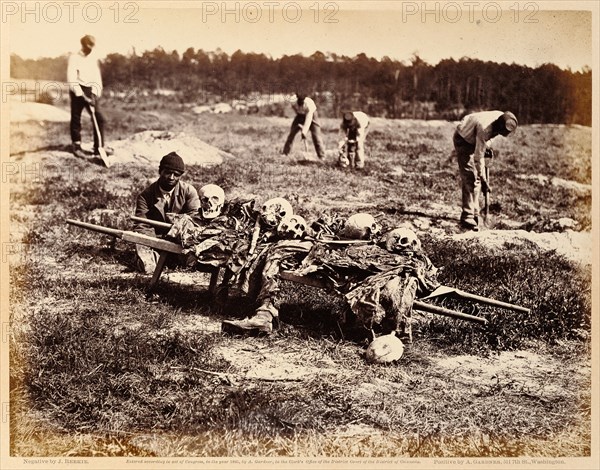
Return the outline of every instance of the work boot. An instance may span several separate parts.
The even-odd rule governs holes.
[[[468,216],[464,218],[461,218],[461,225],[465,228],[475,231],[478,231],[478,223],[474,216]]]
[[[86,152],[82,149],[80,144],[78,143],[73,143],[72,148],[72,152],[75,157],[84,159],[88,157],[87,156]]]
[[[226,320],[222,322],[222,333],[243,334],[266,334],[268,335],[272,333],[273,329],[273,317],[269,312],[262,310],[258,310],[255,316],[241,320]]]

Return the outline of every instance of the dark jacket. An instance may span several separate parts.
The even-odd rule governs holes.
[[[157,180],[142,192],[137,198],[135,216],[163,222],[169,222],[165,214],[169,213],[196,215],[200,207],[200,202],[198,194],[196,190],[191,184],[179,181],[174,188],[168,206],[164,206],[159,185]],[[135,223],[134,230],[138,232],[150,235],[164,235],[169,231],[165,229],[155,228],[149,225],[141,223]]]

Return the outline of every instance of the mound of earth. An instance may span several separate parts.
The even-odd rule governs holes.
[[[476,239],[482,244],[491,249],[498,248],[502,248],[506,243],[515,244],[521,244],[532,243],[536,245],[543,251],[554,251],[568,259],[586,265],[592,265],[592,236],[590,231],[577,232],[570,230],[563,232],[545,232],[541,233],[522,230],[483,230],[485,231],[475,232],[470,231],[454,235],[452,238],[456,240]]]
[[[542,175],[525,175],[521,174],[516,176],[518,179],[529,180],[534,180],[540,184],[548,184],[555,187],[576,191],[583,193],[588,193],[592,191],[592,187],[591,184],[587,184],[579,183],[575,181],[566,180],[556,177],[550,177]]]
[[[40,121],[63,122],[70,122],[70,113],[53,105],[34,102],[23,102],[19,100],[10,100],[10,122]]]
[[[187,165],[211,166],[221,164],[225,158],[233,156],[195,137],[181,133],[175,133],[167,131],[149,130],[135,134],[127,139],[108,142],[108,146],[113,148],[114,154],[111,158],[117,163],[135,162],[152,164],[157,166],[163,156],[174,151],[180,155]]]

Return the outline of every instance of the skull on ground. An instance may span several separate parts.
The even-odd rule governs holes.
[[[418,252],[421,248],[421,243],[415,232],[408,228],[404,227],[399,227],[387,233],[385,245],[388,252],[404,254]]]
[[[381,228],[372,215],[366,213],[358,213],[349,217],[345,222],[343,228],[339,231],[339,236],[346,239],[368,240],[373,238],[381,232]]]
[[[307,229],[307,225],[306,221],[302,216],[296,215],[290,215],[292,216],[287,216],[282,219],[277,228],[277,232],[279,237],[286,239],[301,239],[305,236]]]
[[[267,200],[262,207],[260,215],[262,222],[268,227],[272,229],[276,229],[281,221],[284,217],[289,217],[293,215],[293,209],[290,203],[286,199],[278,197]]]
[[[404,346],[401,340],[392,331],[392,333],[378,337],[371,342],[366,352],[366,358],[369,363],[387,363],[399,360],[402,356],[404,351]]]
[[[201,214],[204,219],[214,219],[220,215],[224,205],[225,197],[224,191],[220,186],[213,184],[207,184],[200,189]]]

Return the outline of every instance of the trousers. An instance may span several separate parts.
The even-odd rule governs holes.
[[[469,217],[478,217],[479,213],[479,200],[481,192],[481,182],[476,170],[473,155],[476,146],[467,142],[464,139],[458,132],[454,132],[453,142],[457,160],[461,182],[462,203],[461,220],[464,220]]]
[[[78,97],[71,91],[69,92],[71,109],[70,130],[72,143],[81,143],[81,115],[83,110],[87,109],[91,116],[91,111],[88,104],[83,97]],[[103,115],[100,111],[98,103],[99,100],[96,97],[95,108],[95,114],[100,134],[98,137],[95,127],[92,122],[93,130],[94,150],[95,154],[100,146],[100,137],[103,144],[104,142],[104,132],[105,120]],[[81,86],[82,90],[87,97],[92,97],[92,87]]]
[[[311,123],[310,130],[314,147],[318,157],[321,159],[325,159],[325,152],[321,130],[321,128],[317,118],[317,112],[315,111],[313,115],[313,119]],[[283,153],[284,155],[288,155],[291,150],[296,134],[301,131],[299,125],[303,125],[305,121],[305,115],[301,114],[297,114],[292,123],[289,134],[284,146]]]

